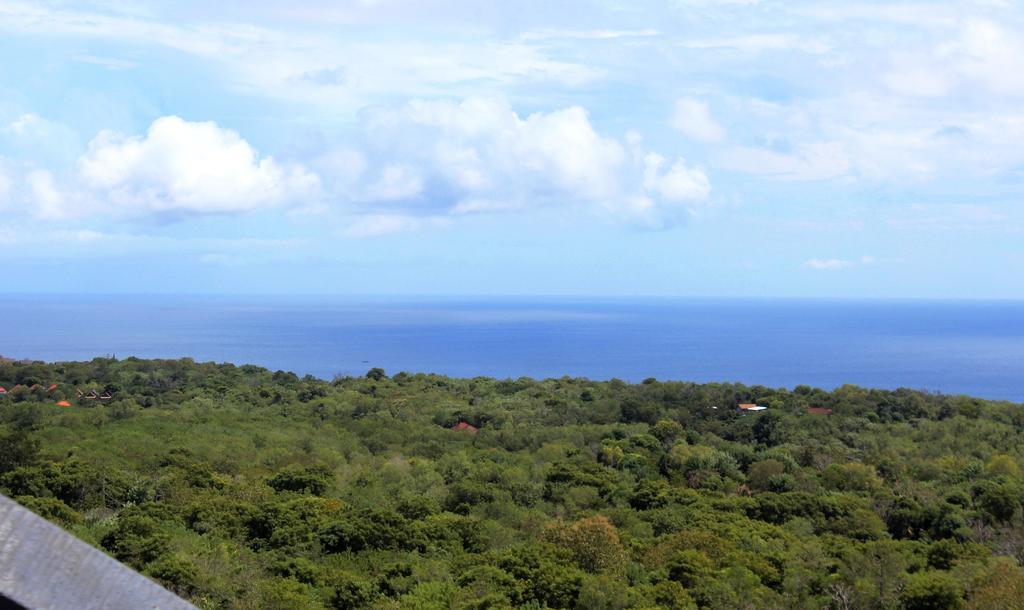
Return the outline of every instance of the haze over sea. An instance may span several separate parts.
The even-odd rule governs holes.
[[[253,364],[323,377],[361,374],[373,366],[388,371],[431,372],[455,376],[534,377],[585,376],[593,379],[718,381],[791,387],[801,383],[830,389],[847,383],[880,388],[904,387],[1024,402],[1024,301],[919,301],[664,299],[506,299],[323,297],[71,296],[0,296],[0,355],[51,361],[82,360],[104,355],[210,360]]]

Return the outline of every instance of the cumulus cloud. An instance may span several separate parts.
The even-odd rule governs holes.
[[[435,183],[467,194],[507,187],[536,194],[545,191],[585,198],[605,197],[617,189],[616,177],[624,159],[623,148],[616,140],[600,136],[593,127],[585,110],[575,107],[520,117],[503,98],[470,98],[460,102],[445,100],[414,100],[397,109],[378,109],[368,113],[365,120],[366,138],[372,153],[385,158],[398,156],[430,173]]]
[[[704,170],[644,149],[639,134],[630,134],[623,140],[600,133],[583,107],[573,106],[523,116],[513,110],[506,99],[500,97],[453,100],[414,100],[397,107],[368,109],[360,115],[355,137],[345,139],[343,146],[313,156],[307,166],[280,162],[257,152],[240,134],[211,122],[191,122],[172,115],[155,120],[144,134],[130,135],[102,130],[73,164],[74,171],[52,171],[28,163],[15,189],[31,215],[41,219],[57,220],[98,215],[131,218],[175,219],[192,215],[238,213],[303,203],[302,210],[323,213],[333,208],[356,220],[344,233],[355,238],[438,226],[428,219],[521,210],[535,206],[576,206],[647,228],[665,228],[684,219],[694,203],[708,198],[712,186]],[[26,130],[45,123],[30,114],[8,129]],[[6,194],[13,189],[5,171],[1,186]]]
[[[170,214],[198,214],[236,212],[275,206],[315,194],[319,185],[318,177],[301,166],[280,164],[270,157],[261,158],[255,149],[235,132],[211,122],[188,122],[174,115],[155,120],[144,136],[130,136],[108,131],[101,132],[89,145],[87,152],[77,161],[80,178],[117,208],[129,214],[165,213]]]
[[[705,142],[718,142],[724,137],[724,131],[720,124],[715,120],[710,111],[708,105],[705,101],[689,98],[681,98],[676,101],[670,123],[672,127],[679,131],[689,138]]]
[[[657,154],[640,152],[638,136],[625,142],[600,134],[583,108],[575,106],[521,116],[502,98],[470,98],[463,100],[414,100],[396,108],[375,108],[362,115],[364,147],[358,158],[364,163],[358,182],[351,186],[351,199],[366,206],[399,205],[418,215],[456,215],[518,209],[533,205],[590,204],[621,217],[638,217],[646,227],[658,216],[657,224],[668,226],[667,217],[679,218],[680,203],[707,198],[711,184],[702,169],[689,167],[681,158],[671,162]],[[383,222],[395,224],[394,218],[374,219],[373,228]]]
[[[662,172],[662,168],[666,166],[666,159],[657,153],[647,153],[644,158],[644,171],[643,188],[649,193],[655,194],[668,201],[675,202],[706,198],[710,192],[710,183],[705,173],[701,169],[688,167],[684,159],[679,158]]]

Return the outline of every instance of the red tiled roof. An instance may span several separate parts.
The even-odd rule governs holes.
[[[0,386],[0,393],[6,393],[7,391],[4,387]]]
[[[807,409],[807,413],[812,414],[832,414],[832,409],[820,407],[812,407]]]
[[[452,427],[453,431],[454,430],[460,431],[465,430],[475,434],[478,430],[477,428],[465,422],[460,422],[456,425]]]
[[[757,405],[753,403],[743,403],[738,405],[738,408],[741,409],[745,410],[755,408]]]
[[[65,400],[61,400],[63,401],[59,401],[55,404],[58,406],[64,407],[68,407],[72,406],[71,403]]]

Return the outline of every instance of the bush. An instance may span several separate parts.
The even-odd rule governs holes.
[[[900,598],[905,610],[956,610],[964,607],[963,591],[961,586],[952,575],[942,572],[929,571],[911,574],[908,579]]]
[[[293,465],[286,467],[269,479],[266,483],[277,492],[285,491],[322,496],[333,485],[334,477],[333,472],[325,466],[317,465],[305,467]]]
[[[197,589],[197,577],[198,571],[195,565],[190,561],[170,555],[164,555],[147,565],[144,573],[157,580],[166,587],[178,594],[186,596]]]
[[[27,496],[16,496],[15,501],[36,514],[65,528],[81,523],[82,519],[81,515],[68,506],[62,501],[56,498]]]
[[[584,570],[595,573],[623,568],[628,556],[621,544],[616,527],[604,516],[598,515],[594,517],[579,520],[568,526],[557,525],[549,528],[545,533],[545,539],[569,550],[575,562]]]
[[[375,597],[374,587],[370,581],[352,572],[342,570],[338,570],[331,573],[327,578],[329,587],[332,591],[331,600],[332,609],[344,610],[363,608]]]
[[[163,531],[159,523],[151,517],[136,514],[118,518],[114,529],[102,538],[101,543],[115,558],[137,569],[141,570],[149,563],[155,560],[169,551],[170,535]]]

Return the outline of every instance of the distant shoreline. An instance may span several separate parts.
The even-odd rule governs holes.
[[[426,371],[388,371],[379,367],[369,367],[365,372],[335,376],[326,378],[279,369],[275,370],[255,363],[243,363],[209,360],[199,360],[188,356],[165,358],[116,357],[105,355],[83,360],[50,361],[27,358],[16,358],[0,355],[0,365],[11,364],[27,366],[36,365],[51,367],[65,365],[80,366],[104,361],[113,362],[140,361],[157,364],[180,363],[191,365],[229,366],[237,368],[251,368],[270,373],[280,373],[298,378],[308,378],[327,383],[369,376],[376,370],[385,377],[434,377],[450,379],[454,381],[521,382],[537,383],[567,381],[600,384],[619,382],[628,385],[642,385],[653,383],[700,386],[731,386],[793,393],[802,387],[811,390],[829,393],[845,387],[855,390],[889,392],[910,392],[939,397],[977,399],[995,403],[1019,404],[1024,406],[1024,401],[1018,401],[942,392],[902,386],[892,387],[873,387],[854,384],[843,384],[830,389],[801,383],[790,387],[778,387],[734,381],[717,380],[701,381],[682,379],[662,379],[651,377],[640,380],[629,380],[618,378],[595,379],[584,376],[572,376],[568,375],[536,378],[527,376],[511,377],[498,377],[483,375],[467,377],[461,377]]]

